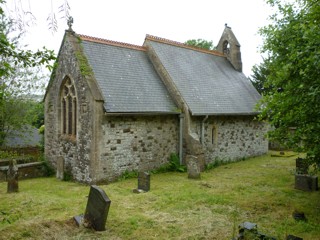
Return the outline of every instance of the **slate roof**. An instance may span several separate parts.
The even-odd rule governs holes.
[[[30,125],[26,125],[20,130],[13,130],[9,131],[5,139],[4,146],[9,147],[17,148],[22,147],[34,147],[39,145],[41,140],[41,134],[39,134],[39,130],[36,128]]]
[[[100,89],[105,100],[104,105],[106,112],[115,113],[158,113],[177,114],[177,107],[170,96],[168,92],[147,56],[146,49],[142,47],[133,45],[116,42],[80,35],[84,52],[92,68]]]
[[[212,52],[194,49],[172,41],[162,39],[148,35],[146,38],[146,43],[151,45],[161,62],[185,100],[190,110],[192,115],[246,115],[257,114],[254,109],[255,105],[261,96],[242,72],[236,71],[227,59],[216,52]]]

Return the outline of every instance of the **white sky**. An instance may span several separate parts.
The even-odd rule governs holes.
[[[142,45],[146,34],[149,34],[180,42],[184,42],[190,39],[196,39],[200,38],[212,41],[216,46],[223,31],[225,22],[231,27],[241,45],[243,71],[247,76],[251,75],[251,69],[253,65],[259,63],[261,59],[258,49],[262,42],[261,37],[257,34],[259,27],[267,25],[267,19],[270,14],[270,9],[263,0],[174,0],[88,0],[68,0],[71,9],[69,14],[74,18],[73,30],[77,33],[112,40],[140,45]],[[25,41],[33,51],[44,46],[58,52],[67,25],[58,9],[63,4],[64,0],[23,0],[26,10],[30,9],[37,20],[37,25],[30,27]],[[48,28],[47,18],[52,8],[55,12],[58,22],[58,31],[53,35]]]

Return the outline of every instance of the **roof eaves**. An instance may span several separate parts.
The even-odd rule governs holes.
[[[182,113],[175,111],[177,112],[105,112],[104,114],[107,116],[116,116],[133,115],[177,115]]]
[[[171,40],[155,36],[154,36],[147,34],[145,40],[148,40],[162,43],[171,45],[188,49],[194,50],[200,52],[214,55],[223,57],[227,57],[222,53],[220,52],[215,50],[211,50],[203,49],[198,47],[192,46],[186,44]]]
[[[191,115],[196,116],[208,116],[206,115],[211,116],[252,116],[260,114],[260,112],[244,112],[234,113],[234,112],[229,113],[225,112],[227,113],[194,113]]]
[[[81,40],[87,41],[104,44],[121,47],[133,49],[142,51],[146,51],[146,48],[143,46],[136,45],[127,43],[110,40],[94,37],[89,36],[80,34],[78,34]]]

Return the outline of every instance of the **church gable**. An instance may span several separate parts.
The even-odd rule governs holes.
[[[78,39],[73,32],[66,31],[50,81],[45,96],[45,154],[48,160],[53,166],[57,167],[57,176],[62,178],[65,173],[72,174],[77,181],[90,182],[94,181],[94,174],[95,168],[94,161],[98,138],[95,132],[99,132],[99,121],[101,121],[102,97],[95,81],[93,72],[91,71]],[[58,168],[63,165],[62,169]]]

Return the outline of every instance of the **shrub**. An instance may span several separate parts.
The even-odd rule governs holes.
[[[126,171],[122,173],[118,180],[124,180],[138,177],[138,171],[134,170],[132,171],[126,170]]]
[[[180,165],[180,161],[179,156],[175,153],[171,153],[169,161],[169,169],[167,170],[174,172],[186,172],[186,166],[182,165]]]

